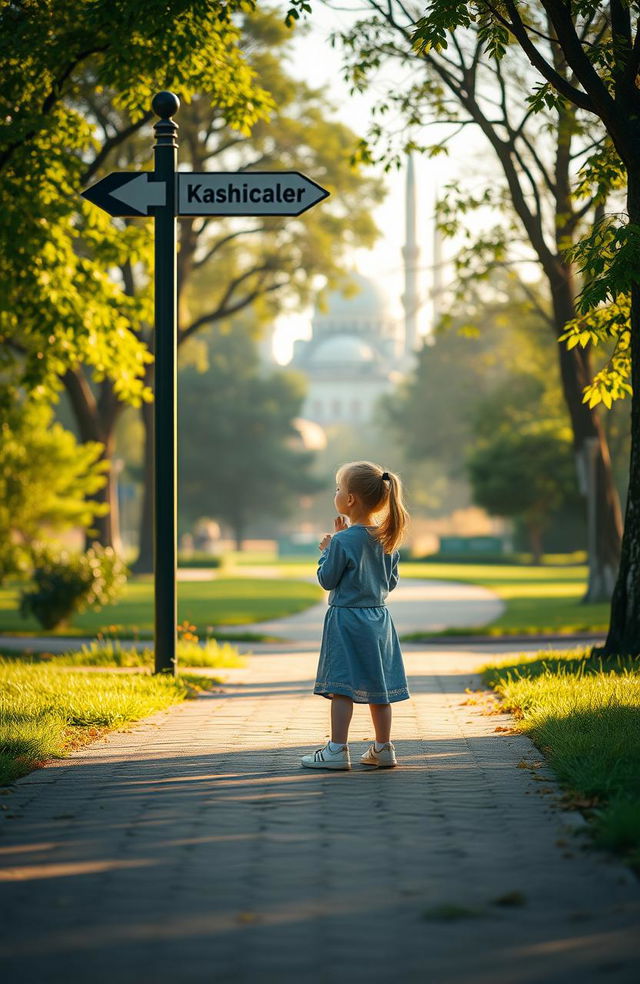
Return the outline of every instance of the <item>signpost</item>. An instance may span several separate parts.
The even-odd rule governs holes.
[[[177,666],[176,651],[177,599],[176,590],[177,550],[177,499],[176,380],[177,326],[176,216],[188,216],[299,215],[329,195],[327,191],[298,171],[206,173],[177,172],[177,126],[172,119],[180,105],[178,97],[170,92],[160,92],[152,100],[152,109],[160,119],[155,125],[154,172],[114,172],[81,193],[88,200],[116,217],[154,216],[155,224],[155,321],[154,463],[155,672],[175,674]]]

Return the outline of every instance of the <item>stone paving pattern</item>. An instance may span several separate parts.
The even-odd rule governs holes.
[[[323,743],[328,735],[329,701],[311,694],[318,650],[252,656],[246,669],[228,671],[223,690],[174,707],[37,770],[0,793],[1,980],[10,984],[201,984],[278,984],[398,981],[408,984],[560,984],[638,981],[640,882],[625,866],[602,851],[587,851],[580,814],[560,809],[560,790],[533,743],[511,729],[517,724],[485,689],[474,671],[489,655],[406,646],[404,653],[413,699],[395,704],[393,734],[400,765],[394,770],[369,770],[357,761],[372,733],[368,707],[356,704],[350,737],[352,772],[302,770],[299,756]],[[465,907],[455,919],[433,918],[442,906]],[[497,904],[512,893],[522,893],[521,904]]]

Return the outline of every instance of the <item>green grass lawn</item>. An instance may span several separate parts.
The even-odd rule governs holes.
[[[494,636],[543,633],[606,632],[609,618],[609,604],[581,604],[586,585],[587,569],[586,565],[548,564],[542,566],[451,563],[424,563],[405,561],[400,564],[401,579],[418,578],[461,581],[486,587],[496,592],[506,603],[506,614],[487,626],[448,630],[445,634],[478,634]],[[246,558],[234,557],[229,562],[229,569],[211,581],[185,581],[178,584],[178,621],[194,624],[199,637],[215,636],[217,625],[239,626],[227,638],[267,641],[266,637],[251,632],[251,625],[259,621],[283,617],[300,611],[322,599],[324,594],[318,585],[296,579],[315,576],[317,556],[278,559],[271,554],[250,554]],[[94,636],[101,632],[116,637],[152,638],[153,632],[152,614],[153,581],[151,576],[131,578],[120,601],[97,612],[88,611],[76,616],[71,627],[59,628],[52,635]],[[19,635],[45,635],[33,619],[23,620],[17,612],[18,585],[14,582],[0,589],[0,633]],[[276,571],[277,577],[251,577],[251,566],[266,566]],[[404,638],[417,640],[444,633],[417,633]],[[241,575],[244,564],[250,577]]]
[[[193,695],[202,689],[212,685],[212,681],[192,676],[151,675],[145,672],[125,674],[115,672],[91,673],[46,665],[34,665],[0,660],[0,784],[5,784],[43,764],[45,760],[62,756],[70,750],[95,739],[105,732],[125,725]]]
[[[495,591],[506,604],[506,611],[500,618],[484,627],[450,630],[451,634],[473,634],[496,635],[587,632],[605,632],[608,626],[610,607],[608,603],[582,604],[581,599],[586,589],[587,569],[585,565],[555,565],[533,566],[465,564],[417,563],[408,561],[400,566],[401,577],[461,581],[479,585]],[[410,638],[420,639],[423,635],[419,632]]]
[[[301,611],[322,599],[322,589],[317,585],[287,578],[270,579],[233,577],[221,577],[211,581],[181,581],[178,586],[178,622],[187,621],[196,626],[196,632],[201,638],[215,634],[215,625],[245,626],[260,621],[283,617]],[[89,610],[75,616],[71,627],[60,627],[52,633],[46,633],[33,618],[23,619],[18,612],[19,585],[16,581],[0,587],[0,633],[16,635],[32,635],[95,636],[100,632],[122,637],[152,638],[153,632],[153,579],[151,575],[130,578],[120,599],[97,612]]]
[[[533,740],[557,775],[564,792],[566,807],[581,809],[589,822],[589,830],[595,844],[620,853],[640,875],[640,665],[630,657],[605,659],[590,656],[588,649],[572,651],[551,652],[493,661],[481,667],[482,679],[503,698],[503,707],[519,720],[519,728]]]

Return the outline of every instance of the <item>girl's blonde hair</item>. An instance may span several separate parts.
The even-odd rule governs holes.
[[[345,464],[339,470],[336,477],[337,484],[347,492],[357,496],[365,507],[372,513],[384,513],[382,520],[372,532],[381,543],[385,553],[389,554],[394,551],[402,539],[409,517],[402,498],[402,485],[399,476],[392,472],[387,472],[378,465],[368,461],[358,461]]]

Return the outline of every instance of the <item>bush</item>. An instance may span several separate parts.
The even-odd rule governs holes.
[[[96,544],[82,554],[71,554],[65,551],[57,555],[47,546],[34,548],[35,565],[32,577],[35,584],[35,590],[22,590],[20,601],[20,612],[23,617],[34,616],[44,629],[50,630],[67,623],[74,612],[90,607],[97,610],[118,597],[126,581],[128,573],[126,566],[111,548]]]
[[[192,552],[188,554],[178,553],[177,566],[181,568],[207,568],[216,569],[225,566],[225,558],[221,555],[214,555],[201,552]]]
[[[37,544],[43,524],[52,533],[75,527],[86,529],[108,510],[108,505],[93,498],[93,494],[105,485],[108,462],[101,458],[103,444],[92,441],[79,444],[73,435],[53,420],[53,408],[27,396],[17,396],[3,414],[0,445],[0,584],[10,576],[27,577],[33,566],[32,544]]]

